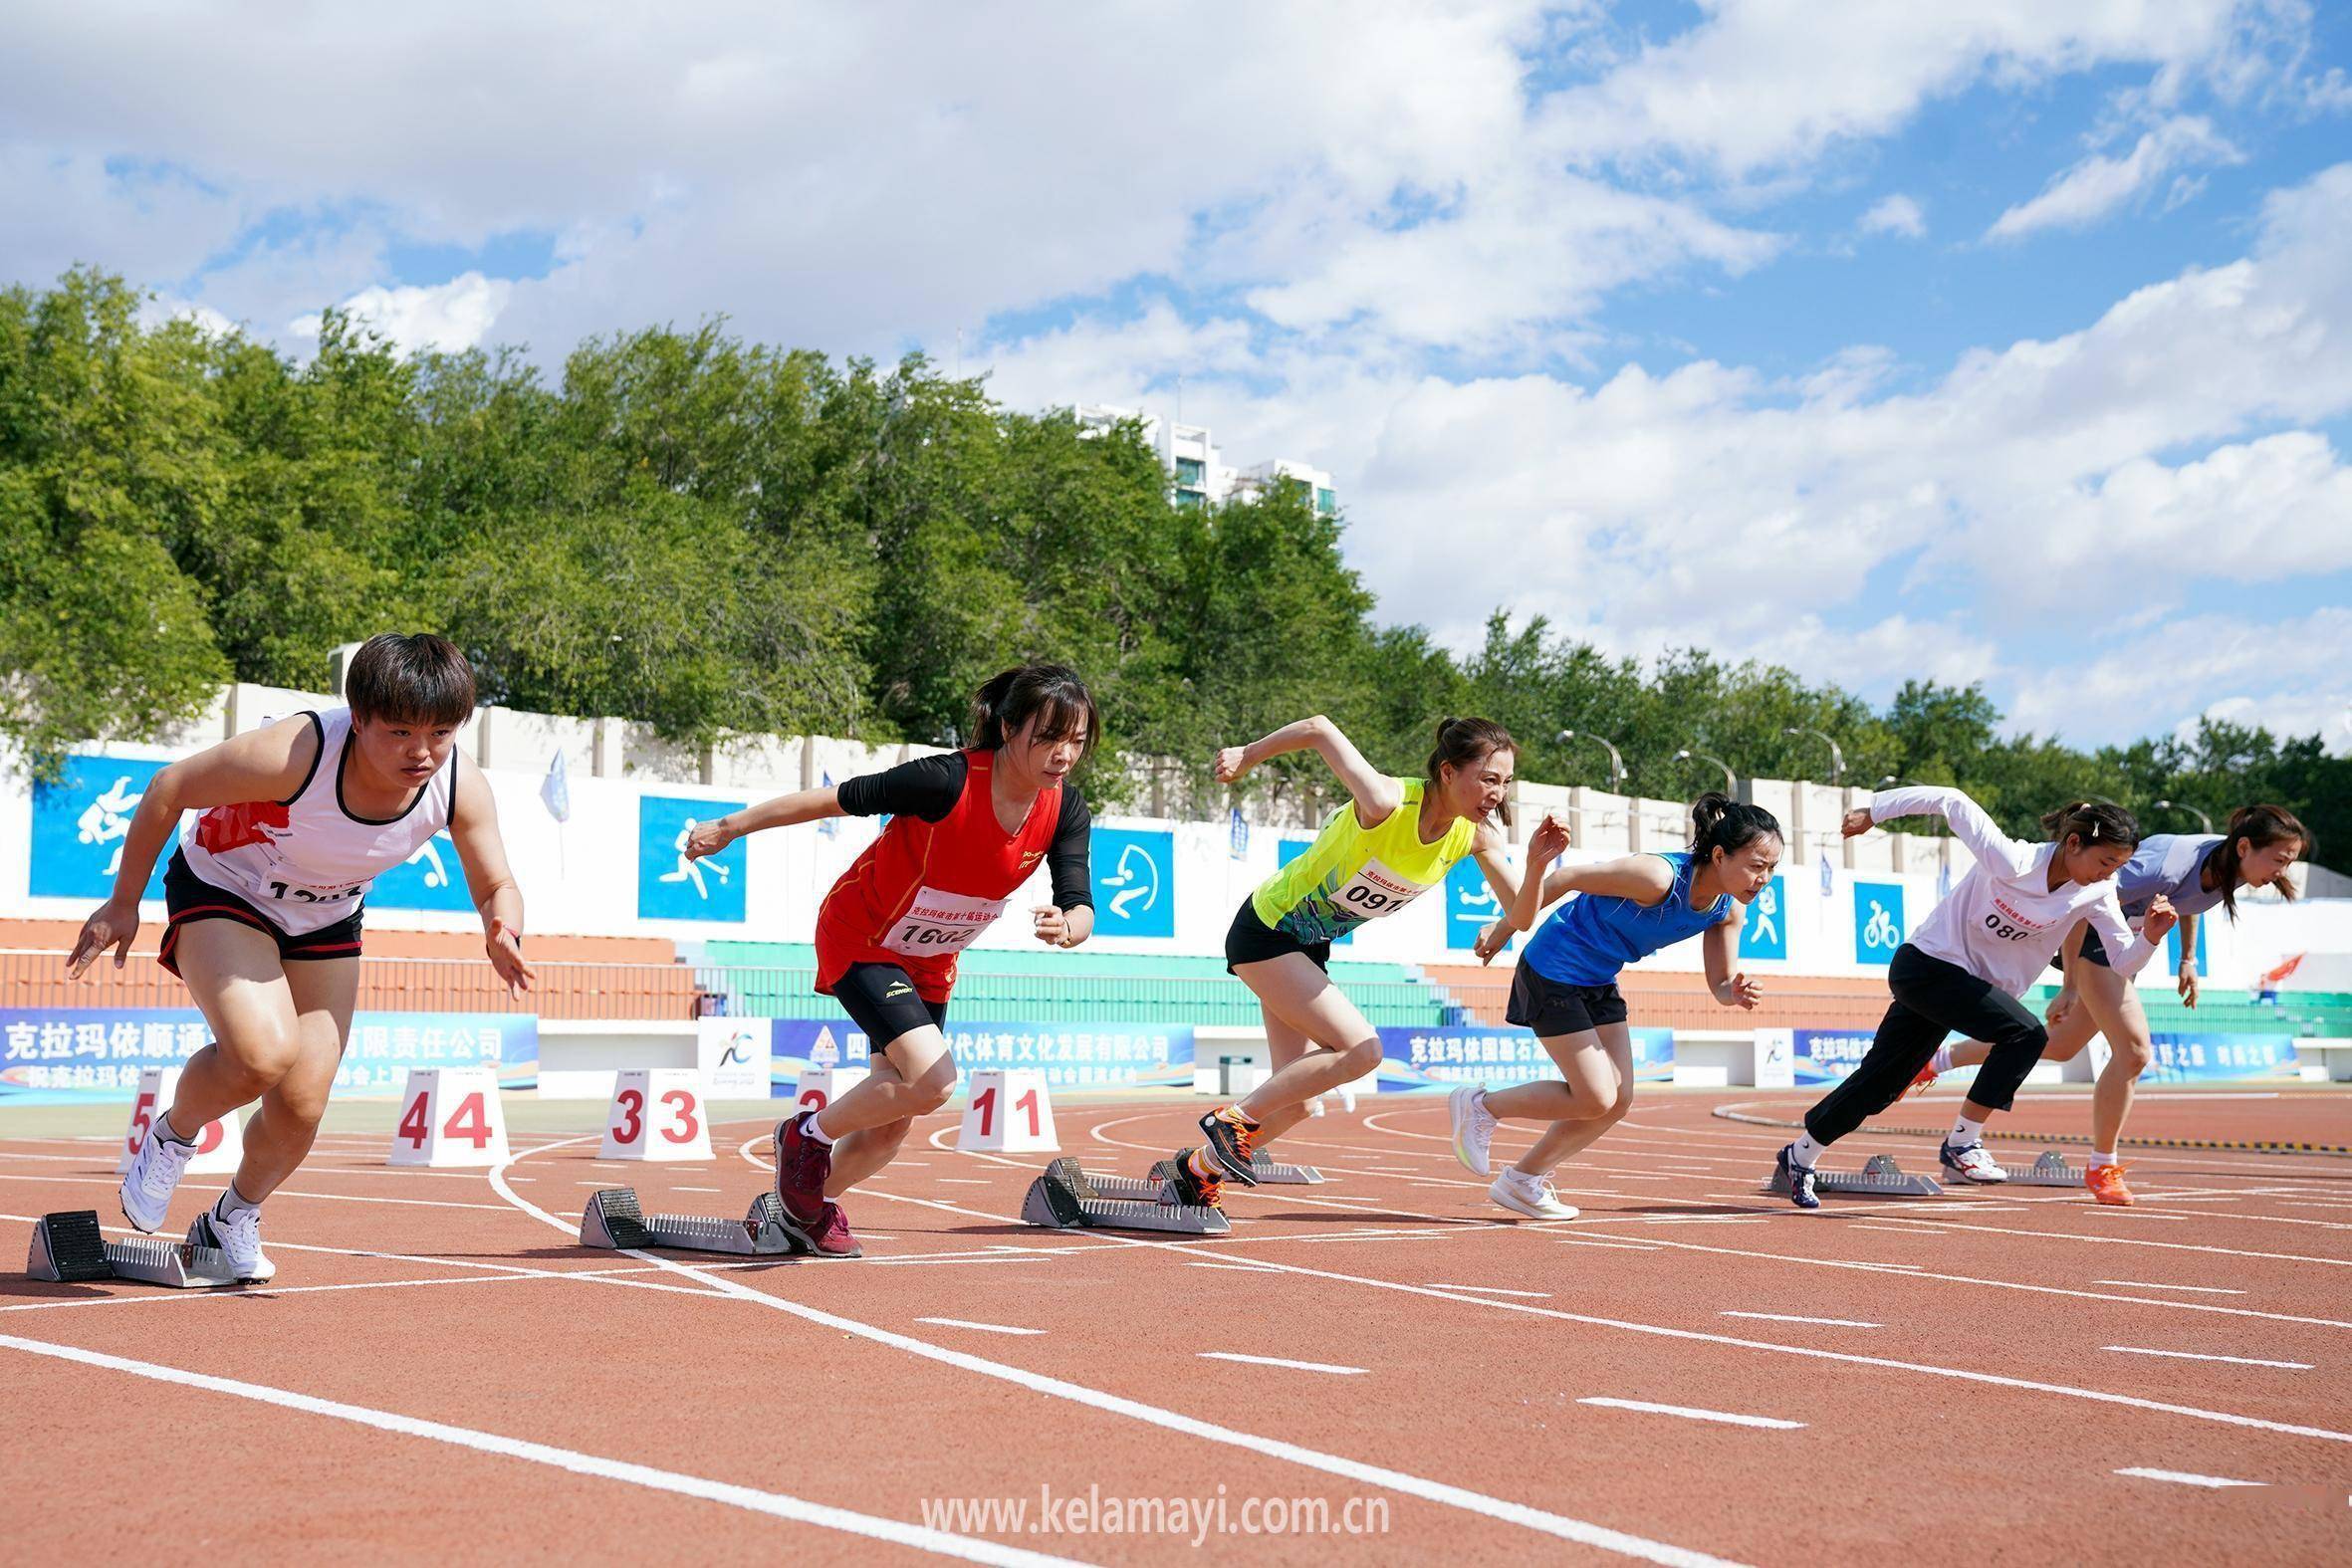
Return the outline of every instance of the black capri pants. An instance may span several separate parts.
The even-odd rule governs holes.
[[[2048,1042],[2044,1025],[2016,999],[1967,971],[1905,943],[1892,958],[1888,980],[1894,999],[1863,1061],[1805,1114],[1805,1129],[1818,1143],[1831,1144],[1898,1100],[1951,1031],[1988,1042],[1992,1048],[1967,1096],[1981,1106],[2005,1111]]]

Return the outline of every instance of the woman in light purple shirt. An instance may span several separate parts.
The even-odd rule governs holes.
[[[2163,896],[2180,916],[2177,992],[2188,1007],[2197,1006],[2200,979],[2195,959],[2197,927],[2201,914],[2219,905],[2234,920],[2234,898],[2241,889],[2272,886],[2289,899],[2295,896],[2286,871],[2309,844],[2309,834],[2290,812],[2273,805],[2250,805],[2234,812],[2224,835],[2156,835],[2143,839],[2115,880],[2125,916],[2135,927],[2152,900]],[[2064,985],[2045,1012],[2049,1037],[2040,1059],[2061,1062],[2074,1058],[2094,1034],[2104,1034],[2112,1051],[2093,1092],[2093,1151],[2085,1182],[2101,1204],[2128,1205],[2133,1201],[2115,1153],[2139,1077],[2154,1059],[2150,1027],[2133,983],[2113,970],[2103,944],[2086,923],[2077,927],[2060,950]],[[1992,1049],[1985,1041],[1969,1040],[1941,1048],[1917,1081],[1923,1087],[1944,1071],[1983,1064]]]

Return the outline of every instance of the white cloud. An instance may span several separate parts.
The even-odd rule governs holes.
[[[403,353],[427,349],[458,351],[481,344],[512,292],[513,284],[469,272],[445,284],[432,287],[367,288],[342,302],[341,307],[351,318],[384,336]],[[313,315],[289,324],[289,335],[316,341],[322,325],[321,316]]]
[[[2200,116],[2177,116],[2143,134],[2129,153],[2118,158],[2094,153],[2054,177],[2040,194],[2003,212],[1988,230],[1988,239],[2009,240],[2052,227],[2073,228],[2087,227],[2144,192],[2184,163],[2229,164],[2243,162],[2243,153],[2217,133],[2208,120]]]
[[[1554,145],[1576,157],[1631,161],[1667,156],[1702,164],[1736,178],[1817,156],[1836,142],[1881,135],[1907,121],[1922,105],[1985,81],[2022,87],[2065,73],[2119,65],[2153,66],[2168,85],[2199,73],[2237,73],[2256,44],[2308,21],[2291,0],[2129,0],[2093,5],[2052,5],[2043,0],[1951,0],[1939,5],[1890,5],[1881,0],[1714,0],[1699,26],[1639,51],[1593,84],[1560,95],[1544,111]]]
[[[2178,618],[2091,658],[2033,676],[2020,686],[2009,717],[2023,729],[2060,732],[2082,741],[2121,741],[2151,733],[2193,734],[2201,715],[2267,727],[2282,738],[2320,733],[2336,754],[2352,752],[2344,721],[2352,705],[2352,674],[2341,654],[2352,634],[2352,608],[2326,607],[2286,621],[2216,613]]]
[[[1893,193],[1883,198],[1866,211],[1858,222],[1858,229],[1865,234],[1891,234],[1909,238],[1921,238],[1926,232],[1923,208],[1917,200],[1907,194]]]

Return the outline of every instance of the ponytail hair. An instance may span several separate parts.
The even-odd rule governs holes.
[[[2211,854],[2223,905],[2233,922],[2235,918],[2234,894],[2240,882],[2241,854],[2237,845],[2242,841],[2252,850],[2291,840],[2299,843],[2298,855],[2308,855],[2312,839],[2303,824],[2285,808],[2265,803],[2238,807],[2230,817],[2222,843]],[[2282,875],[2273,885],[2282,898],[2290,901],[2298,897],[2290,881]]]
[[[1439,721],[1434,746],[1426,765],[1426,778],[1432,785],[1441,783],[1441,769],[1448,764],[1462,769],[1474,766],[1496,751],[1509,751],[1517,758],[1521,748],[1503,725],[1484,718],[1447,718]],[[1506,826],[1512,822],[1507,798],[1496,814]]]
[[[1101,733],[1096,702],[1080,678],[1065,665],[1034,663],[1003,670],[985,683],[974,695],[971,719],[972,748],[997,751],[1034,718],[1039,721],[1033,740],[1058,741],[1075,732],[1082,733],[1081,760],[1092,751]]]
[[[1690,848],[1697,870],[1713,864],[1715,850],[1722,849],[1727,858],[1750,843],[1766,836],[1784,840],[1784,834],[1774,814],[1759,806],[1736,801],[1720,791],[1710,791],[1699,796],[1691,806],[1691,831]]]
[[[2077,801],[2040,817],[2040,825],[2050,839],[2061,844],[2069,836],[2075,837],[2083,846],[2135,848],[2143,836],[2136,818],[2128,809],[2114,803],[2086,799]]]

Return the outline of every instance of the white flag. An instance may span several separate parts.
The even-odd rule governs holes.
[[[563,751],[559,748],[553,755],[540,791],[541,797],[547,808],[558,822],[567,822],[571,811],[568,783],[567,761]]]

